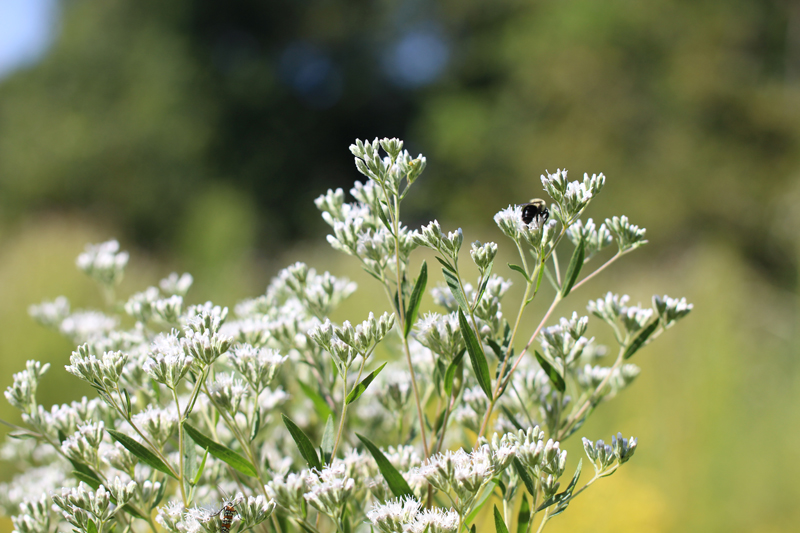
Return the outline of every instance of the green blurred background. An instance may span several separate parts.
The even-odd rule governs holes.
[[[62,370],[73,346],[29,320],[26,306],[64,293],[76,308],[101,305],[101,294],[73,266],[84,244],[117,237],[133,256],[121,293],[138,291],[173,270],[192,272],[197,280],[190,296],[227,305],[262,292],[272,274],[294,260],[371,284],[353,262],[329,250],[313,199],[330,187],[349,188],[358,177],[347,147],[356,137],[397,136],[428,158],[428,169],[407,202],[405,222],[413,228],[435,217],[448,229],[463,226],[467,240],[493,240],[511,252],[490,218],[498,209],[542,194],[538,176],[546,169],[567,168],[575,180],[585,172],[605,172],[608,186],[587,213],[596,219],[623,213],[647,229],[650,243],[572,296],[574,309],[612,289],[644,303],[655,293],[686,297],[696,306],[689,318],[636,357],[643,374],[620,398],[600,409],[582,434],[608,440],[616,430],[639,436],[640,448],[631,466],[597,485],[547,528],[555,532],[791,532],[800,524],[800,429],[797,307],[800,207],[800,2],[789,0],[490,0],[228,0],[114,0],[29,0],[40,8],[39,49],[0,73],[0,367],[4,388],[28,358],[54,363],[38,397],[46,407],[89,393]],[[0,0],[0,50],[20,21],[8,15],[28,0]],[[352,318],[387,307],[362,290],[342,311]],[[6,403],[0,416],[15,421],[20,417]],[[527,317],[532,325],[543,310],[537,307]],[[583,453],[572,443],[573,462]]]

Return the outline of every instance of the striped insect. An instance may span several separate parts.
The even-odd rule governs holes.
[[[221,509],[208,517],[211,518],[221,514],[222,516],[220,520],[221,523],[220,528],[220,533],[229,533],[233,519],[238,513],[235,508],[238,498],[230,499],[224,501]]]

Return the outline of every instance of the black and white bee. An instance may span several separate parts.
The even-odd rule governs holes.
[[[522,220],[527,225],[536,220],[537,226],[541,226],[549,219],[549,211],[545,201],[537,198],[538,199],[532,199],[529,203],[522,205]]]

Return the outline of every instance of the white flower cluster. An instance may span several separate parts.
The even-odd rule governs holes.
[[[119,242],[115,240],[111,240],[97,245],[87,245],[84,253],[80,254],[75,262],[78,268],[106,286],[112,286],[119,283],[122,279],[124,271],[129,259],[129,253],[124,251],[119,251]]]
[[[455,511],[436,508],[422,510],[421,505],[416,499],[409,497],[391,500],[381,505],[376,506],[367,513],[367,517],[376,528],[383,533],[421,533],[425,532],[434,533],[455,533],[460,523],[459,514]]]
[[[388,297],[387,313],[370,313],[362,323],[330,320],[337,307],[357,289],[355,283],[297,262],[279,271],[261,295],[235,305],[235,317],[228,321],[228,309],[209,302],[194,306],[186,297],[194,278],[174,272],[156,284],[119,301],[115,291],[129,260],[116,241],[89,246],[77,261],[79,268],[100,283],[108,311],[74,310],[64,297],[29,308],[34,319],[68,337],[76,346],[66,370],[92,386],[99,397],[47,409],[37,403],[36,391],[49,365],[29,361],[4,394],[26,424],[2,450],[2,457],[20,463],[22,472],[0,488],[0,507],[12,514],[17,533],[46,533],[71,527],[79,533],[138,528],[156,511],[155,521],[168,533],[220,533],[235,523],[235,531],[247,531],[271,518],[280,531],[379,531],[383,533],[457,533],[472,526],[481,503],[501,497],[505,516],[518,507],[523,485],[534,501],[530,527],[562,512],[573,497],[578,475],[559,493],[568,458],[559,441],[575,433],[598,404],[632,383],[640,369],[624,360],[692,310],[687,300],[655,296],[652,309],[628,305],[628,297],[611,294],[589,303],[589,312],[612,325],[621,349],[612,367],[598,361],[606,352],[588,336],[588,317],[574,313],[548,328],[543,320],[523,351],[517,351],[527,336],[520,318],[539,292],[544,275],[559,289],[552,307],[580,285],[554,254],[564,236],[583,249],[585,261],[616,240],[620,252],[584,280],[644,242],[645,231],[618,216],[599,224],[579,217],[606,182],[602,173],[571,182],[564,170],[541,177],[551,200],[506,208],[493,217],[502,231],[516,243],[523,266],[508,265],[524,277],[524,298],[512,325],[500,305],[513,283],[495,274],[498,244],[473,242],[469,251],[479,276],[468,281],[459,262],[465,237],[461,229],[445,232],[436,219],[413,232],[401,222],[400,204],[427,164],[424,157],[412,158],[397,139],[373,140],[350,147],[365,183],[355,182],[349,204],[342,189],[331,190],[314,201],[331,230],[330,245],[357,258]],[[609,475],[634,455],[638,440],[616,434],[610,443],[583,441],[598,478]],[[442,314],[421,310],[429,265],[412,267],[409,254],[419,245],[432,249],[448,283],[430,291]],[[495,419],[500,431],[487,440],[484,436]],[[543,355],[527,348],[538,337]],[[223,497],[222,506],[198,507]],[[50,492],[54,507],[41,494]]]

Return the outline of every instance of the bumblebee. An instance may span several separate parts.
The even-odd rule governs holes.
[[[548,220],[549,216],[549,211],[545,201],[537,198],[522,206],[522,220],[527,225],[536,220],[538,225],[540,226]]]

